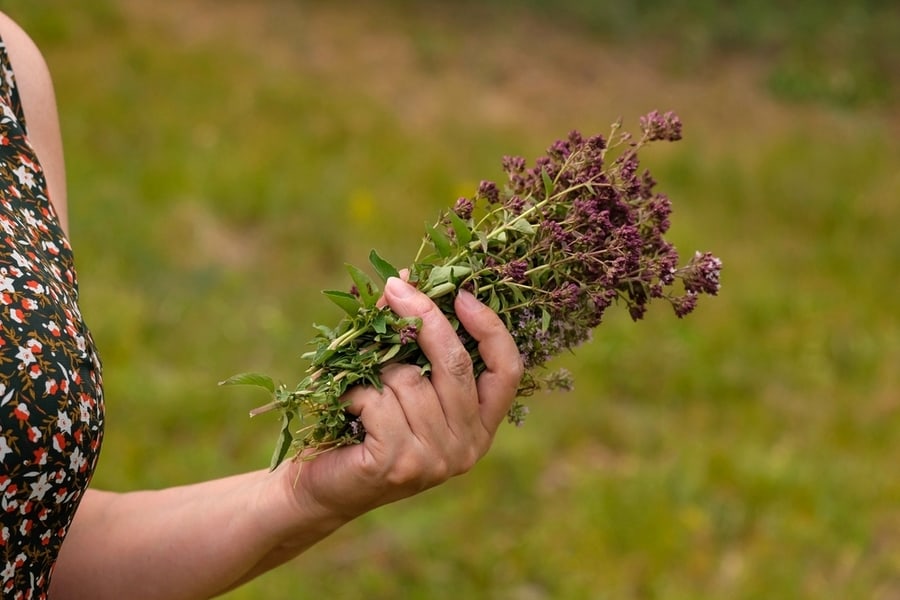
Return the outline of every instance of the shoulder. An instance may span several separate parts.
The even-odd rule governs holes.
[[[17,23],[4,13],[0,11],[0,35],[5,45],[14,74],[25,116],[30,140],[44,171],[47,182],[50,199],[65,229],[67,226],[67,215],[65,177],[61,137],[55,96],[51,75],[45,59],[39,48],[31,38]]]
[[[24,30],[6,14],[0,12],[0,36],[5,44],[30,129],[32,121],[36,121],[35,126],[39,128],[42,121],[49,116],[56,117],[56,108],[52,82],[48,66],[39,48]]]

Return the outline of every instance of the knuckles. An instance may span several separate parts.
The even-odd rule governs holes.
[[[469,354],[462,345],[452,345],[446,352],[444,358],[445,367],[448,373],[454,378],[463,379],[469,378],[473,376],[473,362]]]
[[[521,380],[525,373],[525,368],[524,361],[521,354],[517,353],[514,359],[508,364],[507,371],[509,375],[510,384],[511,383],[517,386]]]
[[[420,368],[409,364],[393,364],[384,369],[381,375],[382,382],[391,388],[416,388],[425,384],[425,379]]]
[[[387,471],[384,478],[391,486],[408,490],[414,493],[435,486],[449,479],[453,474],[445,455],[430,455],[424,452],[408,452],[400,455]]]
[[[471,470],[485,453],[490,442],[489,438],[485,434],[484,438],[467,443],[460,442],[449,447],[434,448],[418,445],[406,448],[397,454],[392,462],[384,467],[381,478],[393,487],[407,490],[412,493],[424,490],[442,483],[455,476],[466,473]]]

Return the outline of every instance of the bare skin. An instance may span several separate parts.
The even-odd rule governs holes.
[[[523,369],[516,345],[498,317],[469,294],[461,293],[454,304],[459,321],[477,341],[487,369],[476,381],[471,362],[448,321],[428,298],[400,279],[391,279],[386,286],[384,300],[400,315],[422,318],[419,342],[433,365],[431,377],[422,377],[416,367],[398,365],[384,372],[384,389],[356,388],[349,392],[350,411],[360,417],[368,434],[363,443],[329,452],[310,462],[288,461],[272,472],[263,470],[167,489],[121,493],[88,489],[64,543],[53,575],[50,596],[53,600],[114,598],[184,600],[214,597],[294,557],[355,518],[379,506],[412,496],[471,469],[488,449],[514,397]],[[50,198],[64,228],[69,227],[62,144],[50,74],[38,49],[18,26],[0,12],[0,34],[7,46],[27,119],[29,135],[47,179]]]

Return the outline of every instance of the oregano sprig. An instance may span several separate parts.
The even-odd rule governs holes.
[[[544,367],[551,358],[588,340],[609,306],[624,305],[634,321],[643,317],[652,299],[667,300],[679,318],[693,311],[700,295],[718,293],[721,261],[708,252],[697,252],[681,267],[678,252],[664,237],[670,226],[671,201],[655,189],[656,183],[648,171],[639,169],[638,152],[650,142],[681,140],[681,120],[673,113],[653,112],[640,119],[641,134],[636,140],[616,122],[608,136],[583,137],[577,130],[552,145],[530,168],[521,157],[504,157],[502,164],[508,179],[502,187],[491,181],[482,181],[472,198],[460,198],[433,223],[426,225],[426,234],[409,270],[409,281],[434,300],[454,326],[473,360],[476,375],[485,369],[474,340],[461,328],[452,308],[456,290],[467,289],[496,312],[513,335],[526,368],[517,396],[525,397],[540,389],[571,389],[571,377],[565,370],[547,371]],[[290,454],[310,458],[321,452],[361,441],[365,433],[360,423],[347,412],[343,394],[353,385],[381,386],[379,374],[386,365],[396,362],[416,364],[426,373],[431,367],[415,340],[420,322],[400,317],[378,303],[382,287],[356,266],[346,265],[352,284],[350,291],[328,290],[323,293],[346,313],[334,328],[319,325],[310,350],[301,356],[309,363],[302,381],[292,389],[260,374],[239,374],[222,383],[260,385],[273,395],[272,402],[253,411],[251,415],[278,409],[282,415],[282,429],[272,459],[272,468]],[[373,250],[368,259],[382,283],[399,271]],[[509,421],[520,425],[528,410],[518,400],[509,411]]]

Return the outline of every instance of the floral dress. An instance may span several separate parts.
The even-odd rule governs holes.
[[[0,39],[0,595],[4,599],[45,599],[58,552],[96,465],[103,432],[103,403],[100,362],[78,308],[78,289],[71,249],[48,197],[46,181],[27,136],[23,113],[5,46]]]

